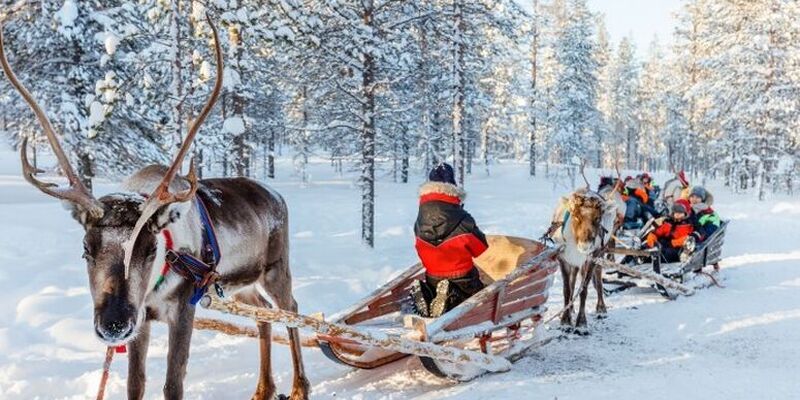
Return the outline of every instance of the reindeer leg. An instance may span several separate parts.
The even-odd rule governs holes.
[[[594,267],[593,281],[595,290],[597,294],[597,298],[596,311],[598,315],[598,318],[605,318],[605,314],[607,314],[607,309],[606,305],[604,301],[604,293],[602,277],[602,266],[595,264]]]
[[[138,334],[128,345],[128,368],[127,387],[128,399],[135,400],[143,399],[145,393],[146,377],[146,358],[148,349],[150,334],[150,321],[146,320],[142,325]]]
[[[565,308],[562,314],[560,322],[564,326],[571,326],[571,307],[567,307],[569,304],[572,297],[572,286],[570,285],[571,279],[571,274],[570,267],[563,261],[559,260],[559,263],[561,272],[563,288],[564,306]]]
[[[276,388],[272,374],[271,363],[271,324],[262,322],[257,322],[257,326],[259,334],[259,351],[260,357],[258,381],[256,389],[252,397],[253,400],[274,399]],[[260,307],[271,308],[272,306],[253,286],[251,290],[242,291],[235,294],[233,299],[255,306]]]
[[[265,280],[268,280],[268,287],[265,281],[265,288],[269,294],[275,301],[278,307],[283,310],[294,312],[298,312],[298,307],[291,290],[291,279],[288,264],[281,259],[279,268],[278,263],[275,264]],[[299,332],[295,326],[287,328],[290,344],[294,373],[293,385],[290,400],[307,400],[309,397],[310,387],[304,368],[302,357],[301,344]]]
[[[191,306],[183,299],[189,297],[187,295],[176,302],[177,306],[172,316],[168,320],[168,328],[169,332],[167,362],[168,362],[166,381],[163,390],[164,398],[170,400],[179,400],[183,398],[183,382],[186,374],[186,370],[188,362],[191,339],[193,331],[193,324],[195,308]]]
[[[585,312],[585,308],[588,291],[588,286],[594,272],[593,264],[590,259],[580,268],[581,274],[584,277],[581,283],[580,292],[580,302],[578,315],[576,321],[576,327],[585,327],[587,324]]]

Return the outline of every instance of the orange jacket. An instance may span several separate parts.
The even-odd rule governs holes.
[[[631,195],[639,199],[643,204],[647,204],[649,199],[649,195],[647,189],[643,188],[644,187],[640,187],[635,189],[627,188],[627,193],[622,196],[624,201],[627,201]],[[632,194],[631,192],[632,189]]]
[[[672,219],[667,220],[654,231],[647,236],[646,241],[648,247],[654,247],[656,243],[659,239],[664,239],[669,241],[671,247],[676,248],[682,247],[687,237],[688,237],[694,232],[694,228],[689,218],[687,218],[679,222]]]

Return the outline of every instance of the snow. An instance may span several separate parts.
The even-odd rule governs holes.
[[[245,127],[244,120],[240,117],[228,117],[223,123],[223,131],[229,134],[234,135],[239,135],[245,133]]]
[[[107,55],[113,55],[116,53],[117,47],[120,41],[119,37],[118,37],[113,33],[107,33],[104,40],[104,44]]]
[[[56,12],[55,16],[60,22],[60,27],[72,27],[75,21],[78,17],[78,6],[74,0],[66,0],[60,10]]]
[[[556,339],[514,364],[510,372],[483,376],[467,383],[457,384],[433,377],[422,369],[417,359],[409,358],[375,370],[355,370],[330,362],[317,350],[303,349],[314,399],[506,399],[708,399],[797,398],[800,388],[796,375],[800,367],[800,257],[800,220],[792,210],[800,210],[800,200],[780,195],[761,203],[748,196],[734,195],[710,181],[717,209],[723,217],[735,216],[727,235],[721,274],[726,288],[709,288],[671,302],[645,290],[609,296],[610,316],[600,321],[590,312],[590,336]],[[4,295],[0,303],[0,399],[94,397],[105,350],[92,334],[92,307],[81,250],[82,230],[57,201],[40,193],[21,178],[17,153],[0,147],[0,290]],[[291,261],[295,295],[303,313],[324,312],[327,316],[345,308],[415,261],[411,228],[417,208],[416,192],[422,173],[415,170],[408,185],[377,181],[376,220],[376,249],[370,250],[359,243],[360,190],[352,185],[354,175],[334,173],[327,160],[311,158],[307,167],[317,179],[309,186],[290,176],[291,157],[277,159],[278,180],[268,183],[285,198],[290,208]],[[505,163],[494,165],[491,179],[479,174],[467,178],[467,208],[486,232],[536,237],[546,230],[554,203],[564,190],[553,191],[550,181],[526,177],[527,164]],[[256,341],[196,331],[185,383],[186,399],[237,399],[251,396],[258,369]],[[146,399],[160,399],[165,374],[167,337],[165,326],[156,324],[151,338]],[[279,392],[288,393],[291,383],[291,361],[286,346],[273,347],[273,364]],[[107,398],[125,398],[126,356],[119,354],[113,362]],[[95,189],[100,195],[118,190],[118,184],[99,180]],[[550,312],[560,309],[559,282],[551,293]],[[598,171],[586,170],[594,182]],[[220,316],[200,309],[201,316]],[[656,182],[664,182],[665,175],[656,175]]]

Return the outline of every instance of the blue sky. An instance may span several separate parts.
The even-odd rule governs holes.
[[[672,44],[672,35],[675,24],[673,13],[680,10],[683,0],[588,0],[588,5],[593,11],[604,13],[607,28],[614,43],[618,43],[620,39],[626,35],[631,35],[637,46],[637,56],[641,57],[645,55],[653,36],[657,34],[661,45]]]

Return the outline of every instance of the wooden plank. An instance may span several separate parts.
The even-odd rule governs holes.
[[[658,249],[641,249],[619,248],[610,248],[605,251],[609,253],[621,255],[629,255],[634,256],[649,257],[656,253]]]
[[[444,331],[430,338],[430,342],[438,343],[455,340],[461,340],[474,338],[483,334],[493,332],[499,329],[503,329],[507,327],[528,319],[533,319],[534,326],[541,322],[541,318],[535,318],[542,315],[547,311],[546,307],[541,306],[537,306],[521,312],[512,313],[504,316],[498,324],[494,324],[490,322],[486,322],[479,324],[469,325],[457,330],[449,331]]]
[[[507,301],[513,301],[520,297],[539,294],[549,289],[552,280],[546,278],[523,285],[519,285],[512,287],[506,289],[506,293]]]
[[[641,271],[622,264],[614,263],[604,259],[598,258],[594,258],[595,262],[605,267],[612,268],[620,272],[639,278],[649,280],[662,285],[666,288],[673,289],[679,291],[685,295],[694,295],[694,289],[676,282],[657,273]]]
[[[399,335],[387,334],[379,331],[363,330],[349,325],[326,322],[300,314],[278,309],[256,307],[241,302],[221,299],[211,290],[201,301],[201,305],[209,309],[246,317],[259,321],[311,330],[318,334],[329,337],[336,337],[342,340],[351,340],[363,345],[401,353],[411,354],[460,364],[467,363],[492,372],[508,371],[511,366],[510,362],[504,358],[467,350],[408,339]]]
[[[472,325],[476,325],[486,321],[492,321],[493,303],[486,303],[474,308],[472,312],[463,316],[446,327],[444,331],[454,331]],[[525,308],[543,304],[547,301],[547,294],[538,294],[533,296],[523,298],[503,305],[503,316],[519,311]]]
[[[503,304],[506,287],[501,287],[498,291],[495,298],[492,313],[492,319],[493,323],[497,324],[502,314]]]
[[[547,296],[544,294],[539,294],[529,298],[523,299],[512,303],[504,304],[503,308],[504,312],[503,316],[515,313],[521,311],[525,309],[532,308],[542,305],[547,302]]]

